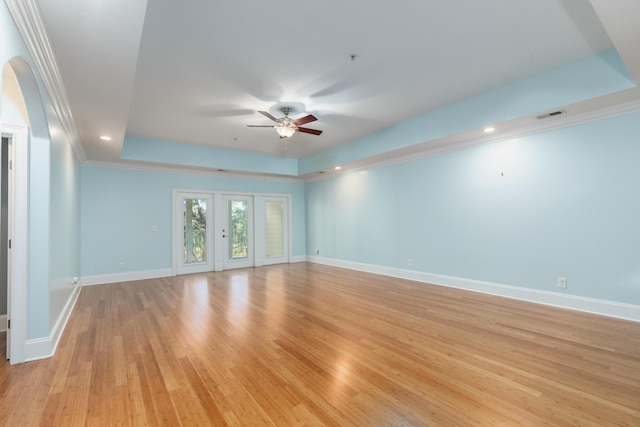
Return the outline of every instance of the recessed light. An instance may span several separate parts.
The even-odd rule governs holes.
[[[112,138],[108,136],[104,135],[102,136],[100,136],[99,139],[105,141],[111,141]]]
[[[341,166],[336,166],[335,165],[334,170],[341,170]]]
[[[490,133],[495,131],[496,130],[495,127],[486,127],[484,130],[485,133]]]

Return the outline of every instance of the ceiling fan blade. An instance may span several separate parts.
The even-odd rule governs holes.
[[[301,127],[298,127],[298,131],[303,133],[307,133],[315,135],[319,135],[322,134],[323,131],[319,130]]]
[[[306,116],[295,120],[296,125],[300,126],[317,120],[318,119],[314,116],[312,115],[308,115]]]
[[[261,127],[270,128],[274,128],[274,126],[272,125],[245,125],[248,127]]]
[[[257,111],[266,117],[273,121],[277,121],[277,118],[273,116],[273,115],[268,112],[264,111]]]

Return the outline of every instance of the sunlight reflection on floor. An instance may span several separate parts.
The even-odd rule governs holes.
[[[249,286],[247,273],[239,273],[231,276],[229,290],[230,304],[228,304],[227,319],[242,331],[246,331],[249,299]]]

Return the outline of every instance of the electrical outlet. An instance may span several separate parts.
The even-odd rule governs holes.
[[[408,259],[407,262],[407,266],[411,267],[412,265],[413,267],[413,261],[412,259]]]
[[[122,270],[123,270],[125,266],[125,265],[122,261],[119,266],[121,271]]]
[[[96,271],[100,271],[101,270],[101,266],[100,265],[96,265],[95,268]]]
[[[567,279],[562,277],[558,277],[557,280],[557,287],[562,289],[566,289],[567,287]]]
[[[316,249],[316,255],[319,255],[320,253],[319,249]]]

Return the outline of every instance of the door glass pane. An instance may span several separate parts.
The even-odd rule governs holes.
[[[274,257],[283,256],[283,202],[269,201],[266,204],[266,257]]]
[[[206,244],[206,222],[207,204],[205,199],[183,199],[184,234],[183,263],[187,264],[207,261]]]
[[[245,200],[229,200],[228,208],[229,206],[229,226],[230,230],[229,247],[229,259],[233,260],[238,259],[247,258],[248,254],[248,202]]]

